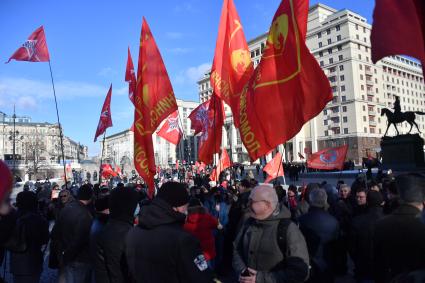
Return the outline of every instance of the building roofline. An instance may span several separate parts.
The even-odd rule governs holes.
[[[328,10],[334,12],[334,13],[338,11],[338,10],[326,5],[322,3],[318,3],[314,5],[309,7],[309,12],[315,9],[319,8],[323,8]]]
[[[121,135],[127,132],[130,132],[130,128],[125,130],[124,130],[117,133],[113,134],[109,136],[107,136],[106,135],[105,140],[108,139]]]

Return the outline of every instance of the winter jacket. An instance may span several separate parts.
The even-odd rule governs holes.
[[[375,224],[379,219],[383,217],[382,207],[370,207],[367,213],[354,217],[352,221],[349,238],[349,249],[350,255],[353,260],[355,267],[355,273],[356,279],[363,280],[369,279],[369,280],[373,279],[373,237],[375,229]]]
[[[91,261],[89,249],[90,231],[93,219],[91,214],[87,207],[83,205],[80,201],[74,200],[67,204],[61,211],[58,219],[55,225],[55,233],[52,233],[52,240],[58,243],[58,247],[59,253],[62,257],[63,264],[67,264],[71,262],[81,262],[88,263]]]
[[[381,283],[388,282],[398,274],[420,269],[425,269],[425,225],[421,222],[419,209],[413,206],[406,204],[401,204],[399,208],[395,210],[392,214],[381,219],[376,224],[374,238],[374,267],[376,283]]]
[[[49,229],[47,221],[42,217],[34,212],[24,211],[18,211],[18,216],[17,225],[23,225],[26,245],[26,251],[22,253],[16,253],[12,252],[10,263],[11,273],[15,275],[36,275],[41,273],[43,261],[43,254],[41,249],[42,245],[47,244],[49,237]]]
[[[197,283],[212,282],[212,275],[207,265],[206,261],[199,244],[198,240],[183,229],[185,219],[185,215],[178,212],[174,211],[170,205],[161,199],[155,198],[150,205],[144,206],[140,213],[138,226],[131,229],[128,233],[126,240],[126,253],[129,270],[133,280],[138,283]]]
[[[216,255],[215,244],[215,240],[213,234],[214,230],[217,228],[218,222],[216,218],[205,212],[199,212],[195,213],[190,213],[188,216],[184,225],[184,229],[195,237],[200,241],[201,248],[205,257],[206,261],[213,259]]]
[[[234,243],[233,262],[233,267],[237,274],[241,274],[248,266],[257,271],[256,283],[299,282],[304,282],[308,275],[309,259],[306,243],[302,234],[296,225],[292,221],[287,228],[286,237],[286,250],[283,255],[278,243],[278,226],[280,219],[290,219],[290,212],[285,206],[279,206],[273,214],[268,218],[264,220],[257,220],[249,218],[240,231]]]
[[[332,282],[333,280],[335,269],[337,243],[340,233],[339,224],[335,217],[334,217],[322,208],[310,207],[309,212],[303,215],[298,219],[301,232],[302,232],[306,240],[310,257],[310,262],[312,267],[311,282]]]

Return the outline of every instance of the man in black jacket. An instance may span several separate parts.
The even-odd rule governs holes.
[[[396,176],[396,184],[399,192],[401,204],[392,214],[383,218],[376,223],[374,238],[374,261],[375,281],[378,283],[384,283],[389,282],[397,276],[402,276],[408,273],[416,270],[425,269],[425,224],[422,223],[420,217],[423,208],[425,184],[425,176],[418,174],[412,173]]]
[[[107,283],[122,283],[131,282],[129,275],[127,261],[125,255],[125,239],[128,232],[133,226],[134,214],[138,200],[138,194],[134,189],[129,187],[121,188],[118,187],[111,192],[109,199],[109,209],[110,213],[109,220],[105,227],[100,231],[95,240],[95,274],[96,282]]]
[[[129,231],[126,240],[126,252],[129,269],[132,278],[135,282],[152,283],[158,283],[162,282],[171,283],[197,283],[212,282],[212,277],[206,261],[203,255],[198,241],[188,233],[183,230],[183,225],[185,221],[189,195],[184,185],[176,182],[166,182],[160,189],[156,197],[151,204],[142,207],[139,218],[139,225]]]
[[[79,190],[77,196],[79,200],[72,201],[63,208],[55,225],[52,235],[52,239],[58,242],[60,254],[60,261],[64,271],[65,279],[67,283],[87,283],[91,282],[91,261],[89,247],[90,230],[92,223],[92,215],[87,206],[91,203],[93,195],[93,191],[89,185],[83,185]]]

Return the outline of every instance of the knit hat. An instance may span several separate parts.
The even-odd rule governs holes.
[[[369,191],[367,194],[367,203],[369,207],[377,207],[381,205],[383,201],[383,198],[380,192],[374,191]]]
[[[120,219],[132,219],[138,202],[139,197],[139,193],[135,189],[131,187],[117,187],[111,191],[109,196],[110,216],[111,218]]]
[[[78,191],[77,198],[80,200],[90,200],[92,198],[93,194],[93,190],[89,185],[85,184],[84,185],[80,187]]]
[[[179,207],[184,205],[188,203],[189,199],[189,195],[186,189],[184,184],[176,182],[165,182],[161,187],[158,192],[156,197],[157,197],[167,202],[170,206],[175,207]]]

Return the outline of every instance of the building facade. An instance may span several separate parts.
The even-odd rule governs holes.
[[[346,9],[338,11],[323,4],[316,4],[309,9],[306,43],[310,51],[314,55],[330,82],[333,93],[333,99],[318,116],[306,123],[297,135],[285,144],[285,161],[303,161],[302,157],[325,148],[349,144],[349,150],[346,157],[358,164],[369,154],[378,155],[380,151],[380,140],[387,128],[387,121],[385,116],[381,116],[381,110],[386,107],[392,110],[395,95],[399,96],[403,111],[425,111],[425,84],[420,64],[405,57],[395,56],[385,58],[376,64],[372,64],[370,38],[371,26],[364,17]],[[223,137],[223,146],[231,150],[234,160],[241,162],[247,161],[248,157],[245,149],[241,143],[239,134],[232,123],[230,110],[227,108],[227,117]],[[263,34],[248,42],[252,61],[255,67],[259,64],[263,50],[266,44],[267,34]],[[200,102],[208,100],[212,92],[210,81],[210,73],[208,72],[198,82]],[[421,130],[425,128],[425,117],[418,115],[416,120]],[[407,133],[410,128],[406,122],[398,128],[401,133]],[[396,130],[392,127],[388,130],[388,135],[394,135]]]
[[[184,134],[180,142],[177,146],[158,136],[155,131],[152,136],[153,137],[155,163],[163,167],[175,164],[177,160],[189,162],[195,162],[197,159],[197,153],[198,149],[197,144],[197,137],[194,137],[191,128],[190,118],[188,119],[189,114],[199,105],[199,103],[177,99],[177,102],[179,114],[179,124],[182,129]],[[134,169],[134,133],[129,129],[106,137],[103,155],[104,162],[120,166],[125,173],[129,172]],[[100,144],[102,153],[103,142],[101,139]],[[157,128],[160,129],[162,124]]]

